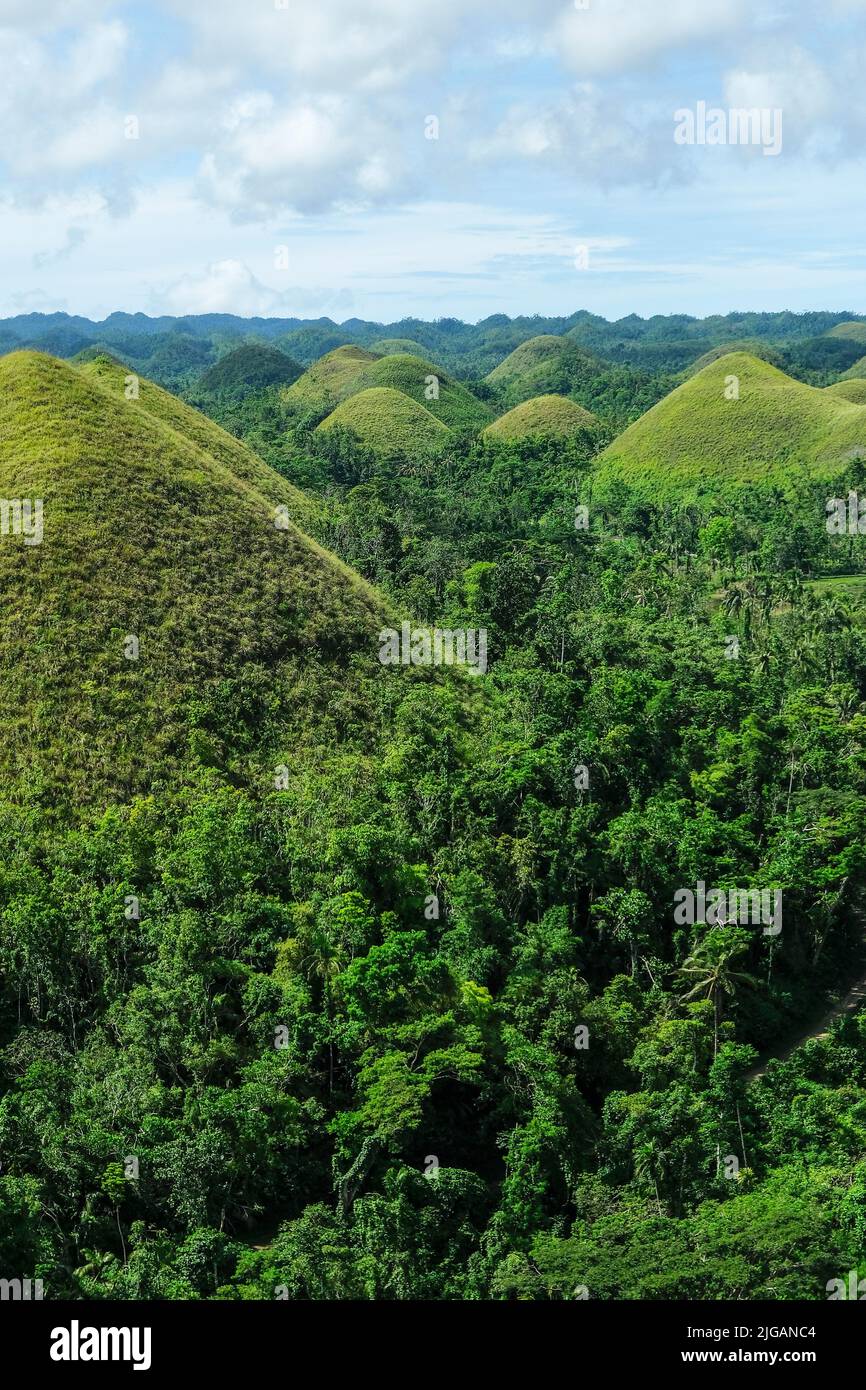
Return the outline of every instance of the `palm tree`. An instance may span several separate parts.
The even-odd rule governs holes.
[[[634,1154],[634,1175],[637,1180],[651,1179],[654,1187],[658,1212],[660,1216],[663,1214],[659,1191],[658,1178],[664,1166],[664,1157],[652,1142],[648,1141],[638,1146]]]
[[[740,587],[736,586],[728,589],[725,595],[724,602],[724,610],[726,615],[735,619],[739,617],[742,611],[744,604],[744,594]]]
[[[758,981],[750,974],[732,969],[732,962],[748,951],[748,942],[741,940],[725,940],[720,934],[710,932],[694,949],[677,973],[686,979],[695,981],[690,988],[680,996],[682,1003],[703,997],[712,1001],[714,1009],[714,1059],[718,1051],[718,1035],[725,999],[734,995],[740,984],[757,987]]]
[[[307,977],[318,980],[322,989],[328,1032],[329,1062],[329,1090],[333,1092],[334,1070],[334,1057],[332,1027],[332,990],[333,982],[341,972],[339,948],[322,928],[315,928],[306,935],[303,944],[303,961]]]

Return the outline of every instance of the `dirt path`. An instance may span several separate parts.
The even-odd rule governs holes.
[[[808,1040],[826,1036],[833,1022],[844,1015],[854,1013],[866,1006],[866,974],[853,983],[842,1000],[832,1007],[806,1031],[791,1041],[780,1045],[764,1057],[746,1076],[747,1081],[754,1081],[765,1074],[770,1062],[775,1059],[785,1061]]]

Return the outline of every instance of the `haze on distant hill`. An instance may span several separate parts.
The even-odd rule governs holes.
[[[276,385],[290,385],[302,374],[303,368],[284,353],[264,344],[251,343],[243,345],[229,352],[211,367],[207,369],[197,383],[198,389],[208,394],[224,392],[231,395],[238,395]]]
[[[464,380],[484,378],[521,344],[538,337],[563,337],[603,360],[639,371],[678,373],[715,347],[755,341],[788,348],[824,339],[824,352],[856,346],[849,334],[866,323],[849,310],[830,312],[735,313],[699,319],[684,314],[658,315],[645,319],[633,314],[612,322],[583,309],[562,317],[492,315],[474,324],[451,318],[429,321],[409,317],[389,324],[349,318],[342,325],[331,319],[242,317],[221,313],[150,317],[143,314],[116,312],[99,322],[62,313],[16,315],[0,321],[0,348],[31,347],[68,357],[98,343],[165,386],[187,386],[231,347],[254,340],[277,348],[305,367],[348,342],[378,352],[383,341],[434,362]],[[552,389],[548,383],[537,381],[531,395]],[[852,362],[839,359],[842,371]]]

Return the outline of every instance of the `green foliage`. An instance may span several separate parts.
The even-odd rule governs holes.
[[[221,394],[237,395],[252,390],[261,390],[269,386],[290,385],[302,374],[303,369],[287,355],[263,344],[249,343],[230,351],[204,373],[197,384],[196,390],[207,394]]]
[[[97,353],[78,367],[17,353],[1,363],[4,494],[45,497],[45,540],[0,539],[4,607],[4,794],[0,800],[0,1258],[6,1270],[44,1277],[51,1298],[322,1299],[825,1299],[829,1281],[866,1266],[866,1015],[825,1011],[860,976],[866,870],[866,617],[857,537],[830,538],[822,527],[825,483],[799,479],[862,410],[751,359],[718,359],[624,435],[632,467],[594,463],[605,425],[563,437],[475,438],[448,430],[410,392],[377,386],[431,448],[380,410],[376,448],[295,408],[276,384],[210,400],[222,428],[143,378],[127,400],[128,368]],[[714,335],[808,343],[848,315],[552,323],[621,354],[622,411],[640,410],[643,366],[655,350],[665,366]],[[487,629],[491,669],[477,678],[378,663],[378,632],[395,615]],[[674,893],[697,883],[782,888],[785,928],[777,939],[752,926],[673,918]],[[394,334],[474,363],[547,332],[550,320],[393,325]],[[317,378],[339,391],[393,358],[342,351]],[[698,470],[744,477],[764,443],[776,487],[694,487]],[[721,395],[731,360],[742,365],[739,401]],[[590,529],[576,529],[575,504],[590,501]],[[142,639],[138,661],[126,661],[124,635]],[[853,458],[839,487],[863,485]]]

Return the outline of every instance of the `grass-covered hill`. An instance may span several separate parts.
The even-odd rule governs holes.
[[[335,409],[317,428],[317,432],[329,432],[337,427],[350,432],[367,448],[377,454],[408,453],[445,443],[451,434],[447,427],[422,405],[401,391],[387,387],[372,387],[351,396]]]
[[[276,525],[275,490],[260,488],[253,470],[235,472],[230,452],[207,449],[220,432],[203,419],[198,430],[181,428],[193,413],[176,403],[181,419],[171,422],[157,387],[146,390],[138,403],[124,399],[111,366],[81,371],[47,356],[22,351],[0,359],[0,496],[43,500],[43,543],[28,546],[20,534],[0,539],[0,714],[5,732],[0,760],[4,782],[50,804],[123,798],[173,783],[193,764],[220,766],[228,777],[267,783],[275,763],[308,741],[322,757],[327,746],[374,722],[367,686],[378,667],[376,635],[384,608],[370,586],[291,524]]]
[[[500,395],[504,402],[515,404],[535,396],[552,393],[567,394],[575,390],[589,377],[598,370],[600,365],[593,355],[568,338],[548,334],[535,337],[517,347],[485,379]]]
[[[534,437],[543,437],[555,439],[575,437],[581,430],[594,429],[599,423],[593,414],[566,397],[551,394],[533,398],[513,408],[491,424],[483,432],[484,437],[512,442]]]
[[[358,392],[373,387],[383,387],[402,392],[421,405],[447,427],[461,433],[478,431],[493,419],[493,413],[488,406],[477,399],[469,390],[428,360],[409,353],[387,355],[362,369],[358,374],[346,394]]]
[[[662,372],[653,373],[628,365],[604,361],[569,335],[540,334],[519,345],[486,376],[485,383],[502,411],[533,398],[553,394],[568,396],[614,428],[622,428],[658,401],[676,381]]]
[[[411,354],[422,357],[426,356],[426,349],[423,344],[408,338],[380,338],[373,341],[370,345],[371,349],[384,355],[399,354]]]
[[[355,345],[343,344],[319,357],[284,393],[285,403],[300,415],[324,415],[335,408],[350,393],[359,373],[376,361],[379,355]]]
[[[841,379],[845,380],[856,379],[866,379],[866,356],[862,356],[849,368],[843,374]]]
[[[768,344],[763,343],[758,340],[749,340],[728,345],[716,346],[705,353],[689,366],[683,374],[684,379],[690,378],[720,358],[731,353],[745,353],[767,362],[783,371],[785,364],[783,354]]]
[[[116,399],[126,402],[127,389],[138,391],[137,406],[205,452],[239,478],[253,485],[275,506],[284,506],[290,519],[303,529],[314,528],[321,508],[316,500],[292,485],[264,463],[250,448],[200,412],[156,384],[136,375],[129,389],[130,369],[115,360],[99,355],[81,363],[80,370]]]
[[[866,378],[860,377],[849,377],[825,388],[828,393],[859,405],[866,405]]]
[[[835,325],[826,336],[837,338],[842,338],[855,343],[866,345],[866,322],[860,321],[849,321]]]
[[[80,1300],[571,1301],[582,1284],[592,1299],[826,1300],[829,1279],[866,1267],[866,1012],[825,1027],[827,1005],[861,975],[866,896],[866,651],[860,546],[753,486],[719,495],[720,476],[791,478],[856,435],[866,409],[739,354],[710,364],[624,435],[639,491],[615,488],[617,507],[595,507],[588,440],[462,440],[407,394],[382,386],[351,395],[334,414],[369,418],[388,450],[405,424],[408,460],[378,466],[343,433],[290,418],[276,389],[225,413],[289,477],[310,479],[341,560],[272,521],[281,480],[232,438],[142,378],[138,399],[126,400],[128,366],[99,358],[80,368],[20,351],[0,362],[0,496],[45,498],[43,544],[0,536],[0,1273],[44,1276],[47,1298]],[[386,592],[395,616],[489,635],[490,677],[379,665],[383,603],[347,565]],[[700,882],[784,891],[784,932],[778,941],[752,924],[677,923],[677,887]],[[708,460],[714,493],[664,492],[664,480],[704,480]],[[761,336],[759,316],[744,316],[738,338]],[[635,341],[665,324],[622,323]],[[392,335],[426,340],[410,321]],[[573,524],[587,500],[590,529]],[[740,400],[722,398],[736,374]]]
[[[197,389],[207,394],[224,393],[235,395],[279,385],[290,385],[302,375],[303,368],[287,355],[267,345],[251,343],[234,349],[205,371],[197,384]]]
[[[828,480],[839,475],[851,458],[866,454],[866,410],[831,393],[797,382],[776,368],[748,354],[734,353],[718,359],[671,393],[627,429],[598,458],[595,476],[600,483],[619,478],[648,493],[715,491],[760,482],[774,483],[786,489],[800,479]],[[738,385],[738,398],[731,398]]]
[[[404,393],[449,428],[461,433],[478,431],[492,420],[494,413],[465,387],[428,360],[410,353],[403,352],[378,355],[351,345],[344,345],[318,360],[285,392],[285,402],[302,415],[322,418],[351,396],[372,388],[383,388]]]

